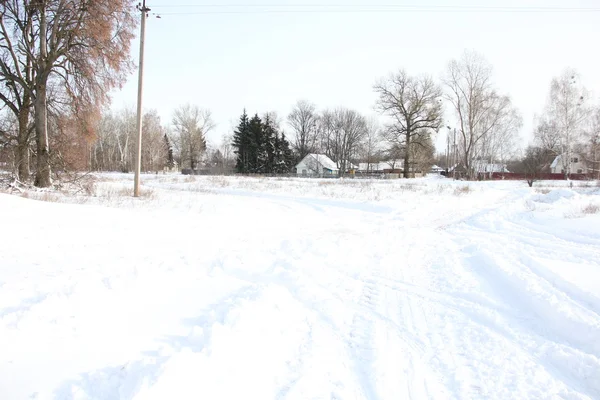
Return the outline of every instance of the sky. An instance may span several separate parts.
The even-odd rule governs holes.
[[[250,114],[274,111],[284,118],[299,99],[309,100],[320,109],[342,106],[356,110],[367,116],[380,117],[374,108],[376,97],[373,84],[393,71],[404,69],[410,74],[427,74],[438,80],[442,77],[450,60],[459,58],[465,50],[475,50],[494,66],[493,81],[499,91],[509,95],[522,115],[524,123],[520,136],[522,145],[531,140],[535,115],[541,113],[547,98],[551,79],[570,66],[581,74],[583,83],[593,94],[594,103],[600,90],[600,53],[597,48],[600,35],[600,4],[595,0],[488,0],[484,2],[445,0],[387,0],[383,1],[349,0],[231,0],[223,3],[207,0],[146,0],[151,10],[146,26],[143,110],[156,109],[165,124],[169,125],[175,108],[188,103],[211,110],[216,127],[206,136],[210,144],[218,145],[224,135],[231,134],[244,107]],[[137,71],[130,75],[125,87],[113,92],[112,109],[127,107],[135,109],[137,98]],[[455,126],[456,120],[448,104],[445,115],[446,125]],[[137,64],[139,56],[139,37],[132,44],[132,57]],[[439,150],[444,147],[446,130],[435,139]],[[550,11],[551,7],[567,8],[571,11]],[[475,12],[467,6],[479,6]]]

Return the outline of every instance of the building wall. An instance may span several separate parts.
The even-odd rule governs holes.
[[[570,167],[570,173],[575,174],[579,173],[583,174],[587,174],[588,171],[587,166],[583,158],[578,155],[573,155],[572,158],[577,158],[578,162],[571,162]],[[557,163],[556,167],[550,169],[552,173],[559,174],[563,173],[563,165],[562,160]]]

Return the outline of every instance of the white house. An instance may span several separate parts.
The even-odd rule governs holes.
[[[573,153],[571,156],[569,168],[569,173],[578,174],[587,174],[588,170],[586,162],[584,158],[579,154]],[[563,161],[563,155],[558,155],[552,163],[550,167],[551,173],[558,174],[564,174],[565,164]]]
[[[433,165],[430,170],[430,173],[436,174],[440,174],[445,171],[445,169],[440,167],[436,165]]]
[[[475,160],[472,165],[475,172],[478,173],[507,173],[509,172],[505,164],[495,163],[490,163],[486,161],[482,160]]]
[[[336,163],[331,160],[330,158],[323,154],[307,154],[296,166],[297,175],[305,176],[324,175],[337,175],[339,170]]]
[[[359,163],[358,170],[360,172],[367,173],[365,172],[378,173],[382,173],[387,170],[403,170],[404,160],[390,160],[388,161],[384,161],[376,163]]]

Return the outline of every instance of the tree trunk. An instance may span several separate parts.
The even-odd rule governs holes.
[[[403,174],[405,179],[407,179],[410,177],[409,172],[410,166],[409,168],[410,156],[410,145],[411,133],[408,127],[407,126],[406,141],[406,145],[404,157],[404,170]]]
[[[47,62],[48,53],[47,48],[47,33],[46,6],[43,0],[39,5],[39,16],[40,20],[39,33],[39,40],[40,52],[38,62],[36,78],[36,94],[34,102],[35,120],[35,126],[37,145],[37,168],[35,182],[35,186],[40,187],[49,187],[51,184],[51,175],[49,155],[48,126],[47,128],[47,88],[46,84],[48,79]]]
[[[37,143],[37,168],[35,182],[35,186],[40,187],[49,187],[51,184],[51,173],[49,155],[48,130],[47,123],[47,103],[46,88],[45,84],[39,84],[36,88],[35,111],[35,127]]]
[[[16,154],[15,161],[16,161],[17,173],[19,181],[24,182],[28,181],[30,173],[29,164],[29,128],[28,123],[29,111],[29,107],[24,107],[19,111],[18,122],[18,133]]]

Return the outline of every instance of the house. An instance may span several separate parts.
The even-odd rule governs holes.
[[[588,174],[588,169],[587,164],[584,158],[580,154],[572,153],[570,157],[569,173],[576,174]],[[550,166],[550,172],[556,174],[565,174],[565,167],[562,153],[556,157]]]
[[[376,163],[359,163],[358,167],[358,171],[362,173],[388,173],[394,171],[403,171],[404,160],[389,160]]]
[[[333,176],[338,174],[339,170],[337,164],[324,154],[307,154],[296,166],[296,174],[302,176]]]
[[[434,174],[438,174],[438,175],[445,171],[445,169],[440,167],[436,165],[433,165],[430,170],[430,173]]]
[[[493,163],[483,160],[476,160],[472,162],[472,167],[475,173],[482,174],[489,173],[487,174],[496,173],[509,173],[509,170],[507,169],[505,164]]]

